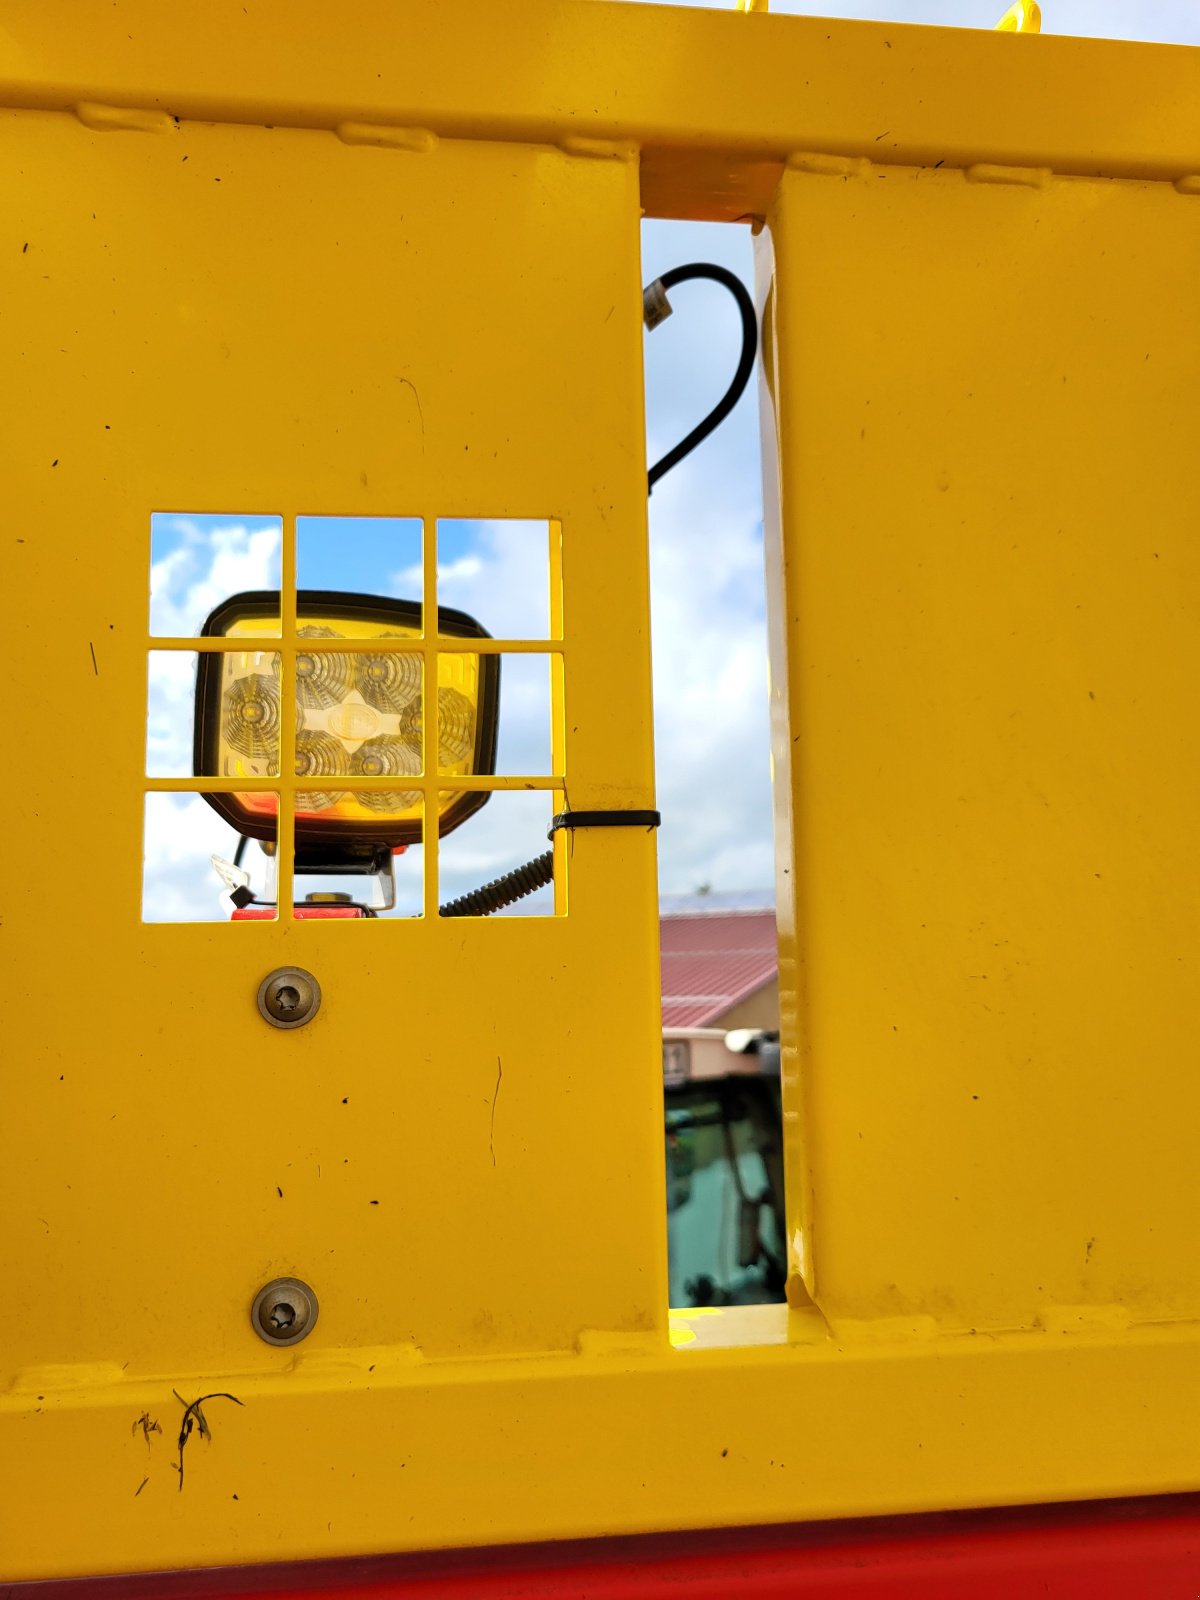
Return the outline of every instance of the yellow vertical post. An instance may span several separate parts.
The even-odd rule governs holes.
[[[776,786],[783,785],[785,961],[801,972],[792,1062],[805,1122],[792,1202],[818,1304],[834,1325],[890,1318],[942,1331],[1187,1317],[1200,1305],[1200,1276],[1179,1258],[1175,1228],[1196,1206],[1189,1162],[1165,1157],[1170,1122],[1199,1113],[1191,1020],[1200,992],[1185,950],[1194,913],[1196,755],[1187,696],[1200,662],[1200,637],[1178,597],[1196,578],[1189,531],[1200,512],[1176,357],[1198,331],[1188,284],[1198,259],[1192,201],[1167,185],[1057,179],[1039,168],[918,169],[795,156],[772,208],[770,359],[780,492],[771,516]],[[820,1196],[810,1226],[802,1196]]]

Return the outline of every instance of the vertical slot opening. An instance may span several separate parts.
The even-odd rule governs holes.
[[[761,473],[756,378],[717,429],[656,483],[649,504],[656,783],[660,813],[659,868],[669,1304],[677,1312],[784,1301],[786,1256],[778,1034],[779,1010]],[[673,314],[646,339],[647,459],[652,465],[666,455],[722,396],[738,366],[743,333],[735,299],[721,284],[699,279],[668,289]],[[748,226],[647,221],[642,234],[644,285],[684,262],[711,262],[732,271],[753,294],[752,244]]]

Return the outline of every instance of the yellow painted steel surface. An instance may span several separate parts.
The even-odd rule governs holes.
[[[6,602],[10,709],[20,713],[3,787],[5,1043],[0,1250],[0,1576],[41,1577],[1198,1487],[1199,1307],[1190,1147],[1197,1114],[1195,744],[1199,482],[1192,467],[1200,232],[1197,57],[1180,50],[530,0],[516,29],[487,5],[157,5],[121,1],[101,17],[9,6],[0,47]],[[168,507],[282,515],[322,514],[542,516],[562,525],[565,788],[574,807],[652,805],[637,227],[641,205],[678,216],[762,216],[776,721],[793,1303],[667,1329],[653,838],[629,829],[576,835],[558,919],[144,926],[139,916],[149,514]],[[281,1272],[313,1283],[322,1316],[294,1352],[260,1344],[246,1314],[255,1289]],[[259,978],[284,962],[312,968],[326,999],[310,1028],[277,1034],[255,1012]],[[179,1488],[174,1394],[235,1393],[190,1442]]]
[[[1169,185],[1060,178],[1014,170],[834,169],[799,157],[783,181],[771,220],[779,283],[773,330],[784,484],[777,631],[791,646],[774,679],[801,740],[778,747],[795,801],[784,897],[805,982],[797,1006],[816,1223],[812,1281],[823,1310],[835,1319],[928,1318],[938,1329],[1179,1319],[1200,1309],[1200,1262],[1182,1245],[1200,1204],[1185,1128],[1200,1114],[1194,1018],[1200,1010],[1195,809],[1200,763],[1190,686],[1200,672],[1200,485],[1189,466],[1200,322],[1190,288],[1200,267],[1200,213]]]

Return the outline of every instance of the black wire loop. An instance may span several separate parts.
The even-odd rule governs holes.
[[[664,292],[686,281],[707,280],[720,284],[732,294],[737,304],[742,324],[742,346],[737,368],[727,391],[715,408],[671,450],[650,468],[648,474],[648,493],[652,493],[655,484],[689,454],[725,420],[743,394],[752,373],[758,344],[758,333],[755,309],[748,291],[737,276],[726,268],[712,263],[694,262],[674,268],[663,274],[656,282]]]

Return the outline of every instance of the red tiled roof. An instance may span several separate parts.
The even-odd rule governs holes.
[[[664,1027],[704,1027],[775,978],[777,971],[776,926],[774,912],[716,912],[665,916],[660,919],[662,982],[662,1019]]]

